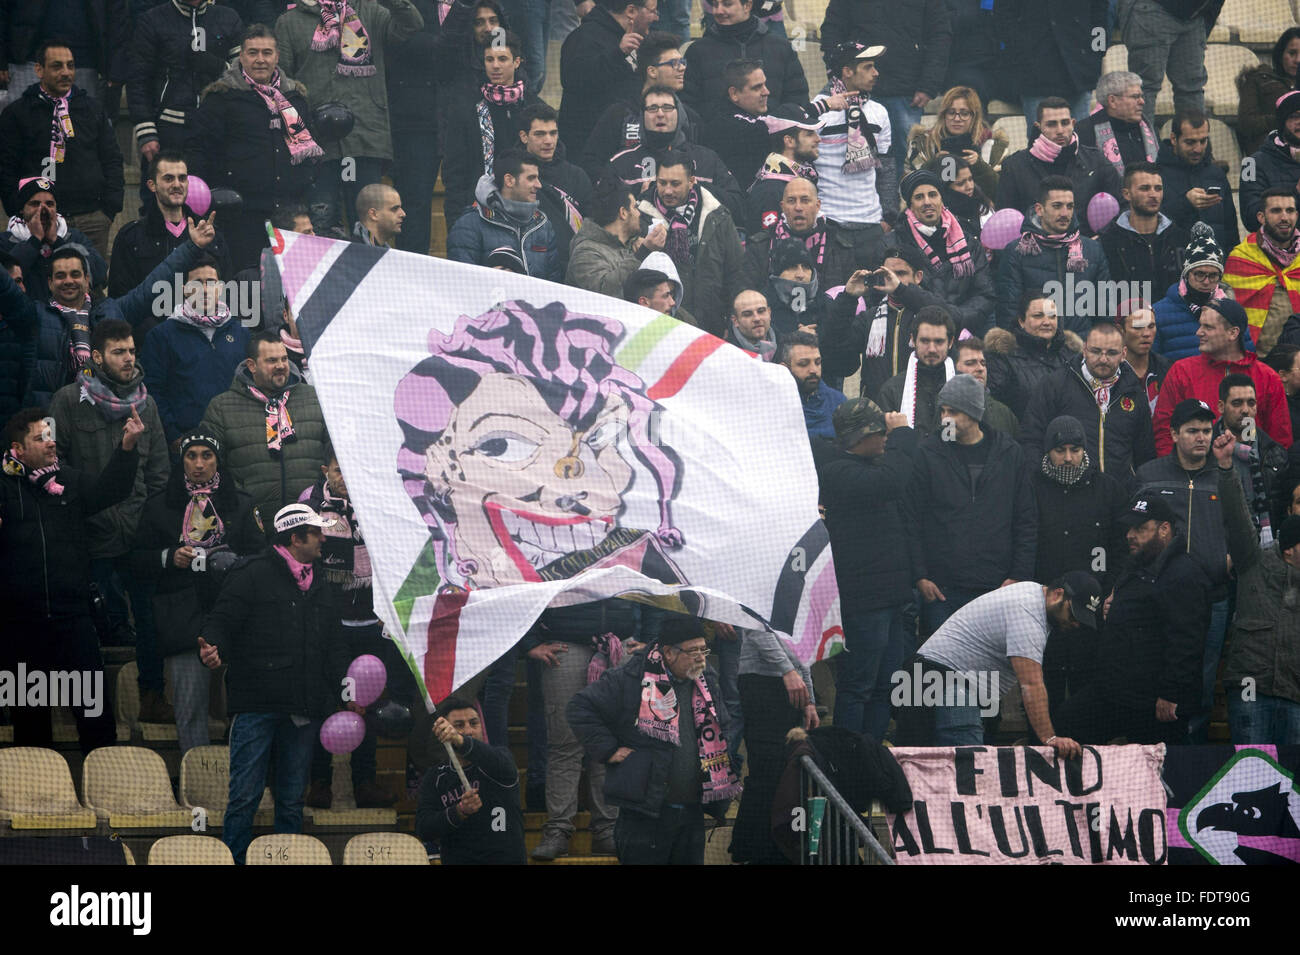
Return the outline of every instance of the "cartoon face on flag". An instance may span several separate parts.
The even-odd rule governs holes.
[[[781,632],[805,661],[834,653],[841,641],[838,595],[827,534],[817,515],[817,483],[794,379],[784,367],[773,366],[673,318],[598,294],[444,260],[291,233],[275,234],[275,270],[308,354],[313,380],[372,561],[376,611],[417,676],[430,704],[441,700],[519,641],[546,608],[621,597],[648,601],[733,626]]]

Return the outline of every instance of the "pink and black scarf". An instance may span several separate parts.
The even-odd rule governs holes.
[[[73,138],[75,134],[69,111],[69,93],[57,98],[47,93],[43,87],[38,87],[39,96],[45,101],[51,104],[53,110],[51,130],[49,156],[56,165],[64,162],[67,140]]]
[[[1109,120],[1103,120],[1094,127],[1097,146],[1105,157],[1122,176],[1126,164],[1121,155],[1118,140]],[[1145,119],[1139,120],[1146,162],[1155,162],[1158,152],[1158,143],[1151,127]]]
[[[1111,389],[1118,381],[1120,377],[1120,370],[1108,379],[1098,379],[1090,372],[1085,359],[1081,364],[1081,373],[1084,380],[1093,392],[1099,408],[1103,415],[1107,413],[1110,402]]]
[[[514,106],[522,101],[524,94],[524,82],[520,80],[510,85],[501,85],[486,83],[481,87],[482,97],[476,105],[476,109],[482,144],[484,170],[486,175],[490,176],[494,174],[495,131],[491,115],[490,106]]]
[[[349,498],[332,494],[327,482],[322,481],[322,498],[319,512],[322,516],[329,515],[336,519],[333,525],[323,529],[322,564],[326,572],[326,579],[341,586],[345,592],[370,587],[372,583],[372,566]]]
[[[8,475],[24,477],[37,488],[43,489],[46,493],[56,496],[61,496],[64,492],[64,486],[59,483],[57,479],[58,471],[60,466],[57,460],[54,464],[39,469],[31,470],[14,456],[11,449],[5,452],[3,456],[3,472]]]
[[[783,213],[774,227],[772,245],[786,238],[794,238],[802,240],[813,259],[815,268],[821,268],[824,263],[827,237],[827,226],[825,218],[821,216],[817,218],[814,228],[807,236],[793,236]]]
[[[251,384],[246,384],[251,395],[264,403],[266,414],[266,437],[268,451],[277,454],[282,452],[283,444],[289,440],[296,438],[296,434],[287,405],[289,398],[289,390],[282,392],[273,399],[268,397]]]
[[[734,798],[741,793],[741,783],[732,768],[715,707],[705,679],[701,676],[694,681],[691,706],[701,766],[701,802],[708,803]],[[680,741],[679,718],[681,709],[660,649],[656,645],[647,654],[641,684],[642,688],[641,703],[635,727],[642,735],[677,746]]]
[[[847,131],[845,158],[841,168],[843,173],[854,173],[879,168],[881,164],[876,143],[875,134],[881,131],[881,127],[867,121],[863,107],[865,101],[870,99],[859,92],[848,90],[840,78],[833,78],[830,85],[831,95],[842,94],[849,100],[845,112]]]
[[[110,421],[122,420],[129,416],[133,409],[138,412],[142,411],[147,399],[147,390],[143,382],[143,372],[137,367],[133,380],[125,385],[115,385],[107,379],[102,370],[93,365],[88,365],[80,371],[80,390],[83,400],[90,402]]]
[[[62,317],[69,331],[70,367],[74,374],[79,373],[89,362],[91,355],[91,335],[89,311],[91,302],[88,294],[82,308],[72,308],[66,307],[53,300],[49,302],[50,307],[56,310]]]
[[[690,264],[691,234],[695,229],[701,198],[699,186],[691,188],[683,204],[674,208],[666,207],[662,202],[656,189],[652,189],[652,203],[662,216],[668,225],[668,235],[665,246],[665,251],[680,271],[686,271]]]
[[[1073,231],[1056,235],[1050,235],[1027,229],[1022,234],[1016,248],[1022,256],[1041,255],[1044,245],[1050,248],[1067,248],[1066,271],[1080,273],[1085,272],[1089,264],[1083,253],[1080,229],[1076,228]],[[1033,215],[1028,222],[1041,228],[1041,223],[1037,215]]]
[[[284,560],[299,590],[305,593],[311,588],[315,568],[309,563],[303,563],[295,559],[287,548],[281,545],[275,545],[274,549]]]
[[[337,74],[348,76],[372,76],[376,74],[376,68],[371,61],[370,40],[356,12],[346,0],[319,0],[319,10],[321,22],[316,28],[310,45],[313,50],[322,51],[336,48],[340,49],[340,58],[336,70]]]
[[[1259,246],[1276,265],[1283,269],[1288,268],[1300,254],[1300,229],[1293,230],[1290,242],[1286,245],[1279,245],[1262,226],[1257,232],[1257,241]]]
[[[942,271],[946,263],[951,265],[954,276],[963,277],[974,274],[974,264],[971,258],[963,229],[952,212],[944,207],[940,226],[944,231],[946,258],[935,251],[929,243],[929,237],[933,235],[934,229],[930,229],[930,236],[923,233],[924,226],[909,208],[906,212],[906,219],[916,245],[929,259],[938,270]]]
[[[184,512],[179,542],[183,546],[214,548],[220,546],[225,541],[225,527],[211,500],[212,495],[220,488],[220,472],[216,472],[209,482],[195,483],[186,478],[184,482],[185,490],[191,496]]]
[[[280,89],[281,75],[277,69],[269,84],[262,84],[255,81],[245,72],[240,71],[251,88],[260,95],[272,113],[278,114],[292,165],[298,165],[307,159],[323,156],[323,150],[313,139],[306,125],[297,111]]]
[[[179,307],[177,316],[180,320],[199,328],[219,328],[231,319],[231,314],[228,306],[223,302],[218,302],[214,314],[210,315],[204,314],[194,308],[192,302],[187,299]]]

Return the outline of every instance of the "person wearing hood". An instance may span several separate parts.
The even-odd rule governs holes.
[[[703,127],[700,115],[680,98],[686,74],[686,61],[681,51],[679,39],[670,33],[652,32],[637,48],[637,77],[641,84],[637,94],[612,104],[601,114],[585,146],[579,151],[581,165],[593,180],[598,179],[611,157],[637,146],[642,142],[643,127],[642,100],[644,93],[653,87],[663,87],[672,91],[676,98],[676,120],[687,141],[698,144]]]
[[[1172,362],[1197,354],[1199,350],[1198,315],[1204,304],[1231,296],[1231,292],[1222,282],[1225,256],[1208,223],[1198,222],[1193,224],[1188,242],[1183,254],[1183,262],[1180,279],[1168,288],[1164,298],[1154,304],[1153,309],[1156,319],[1156,336],[1152,351]]]
[[[1083,348],[1082,339],[1073,332],[1060,328],[1056,304],[1053,300],[1036,291],[1026,292],[1022,299],[1016,326],[1009,332],[1001,328],[991,329],[985,337],[988,367],[988,386],[991,394],[1010,408],[1018,418],[1023,418],[1038,381],[1053,371],[1076,363]]]
[[[261,250],[268,244],[265,223],[277,206],[306,202],[322,150],[310,133],[311,115],[304,86],[279,67],[280,55],[275,33],[265,25],[256,24],[243,30],[239,62],[204,90],[187,151],[190,174],[202,178],[212,190],[223,188],[236,191],[243,201],[239,208],[222,212],[223,233],[229,245],[230,267],[236,271],[259,266]],[[365,182],[380,179],[377,173]]]
[[[1210,126],[1208,117],[1202,112],[1176,113],[1171,123],[1170,138],[1161,142],[1156,162],[1161,174],[1164,187],[1161,211],[1189,233],[1196,221],[1205,222],[1213,229],[1216,241],[1223,248],[1233,248],[1239,241],[1239,221],[1230,183],[1224,170],[1214,161],[1210,144]]]
[[[157,406],[168,444],[177,450],[179,438],[199,424],[210,401],[227,388],[248,347],[249,332],[220,298],[221,271],[217,262],[206,256],[198,259],[186,273],[182,299],[164,320],[145,335],[140,359],[145,369],[145,383]]]
[[[135,644],[141,702],[141,719],[148,722],[170,722],[173,716],[163,696],[162,662],[157,653],[152,615],[148,610],[153,588],[130,572],[129,561],[145,500],[165,485],[171,465],[156,404],[145,389],[143,371],[136,363],[136,349],[130,324],[110,318],[96,324],[91,339],[90,361],[77,375],[78,380],[58,390],[50,400],[49,413],[55,422],[56,444],[60,461],[88,474],[98,474],[107,466],[122,438],[123,421],[135,412],[146,427],[136,443],[140,460],[131,494],[124,500],[95,514],[87,520],[86,538],[93,576],[105,600],[114,644]],[[124,592],[129,594],[135,623],[133,642]]]
[[[657,0],[600,0],[577,28],[564,39],[560,54],[562,96],[560,110],[561,134],[565,141],[576,145],[586,144],[599,118],[611,104],[634,97],[639,84],[635,70],[639,47],[658,18]]]
[[[161,489],[153,491],[145,504],[133,544],[132,573],[152,590],[151,612],[159,636],[158,651],[172,694],[180,753],[210,743],[208,720],[211,676],[198,657],[195,624],[213,607],[226,572],[237,557],[256,553],[265,543],[253,519],[251,499],[221,464],[221,443],[209,435],[198,432],[185,435],[180,442],[180,458]]]
[[[1004,250],[999,271],[997,325],[1004,329],[1012,328],[1017,316],[1017,306],[1023,294],[1034,291],[1050,294],[1046,290],[1047,283],[1055,283],[1061,291],[1051,297],[1064,299],[1064,328],[1081,335],[1086,333],[1091,323],[1091,314],[1077,314],[1067,290],[1067,285],[1077,289],[1098,288],[1096,283],[1110,280],[1109,264],[1099,242],[1083,235],[1076,214],[1076,195],[1069,179],[1061,176],[1049,176],[1040,182],[1033,214],[1025,219],[1018,243]]]
[[[496,158],[493,176],[484,175],[478,182],[475,205],[452,226],[447,239],[448,258],[455,261],[485,266],[492,251],[506,245],[518,251],[529,276],[559,282],[563,276],[555,230],[539,207],[538,196],[541,186],[537,160],[522,151],[513,150]]]
[[[281,508],[296,501],[300,492],[315,482],[325,454],[326,436],[325,422],[314,388],[291,366],[286,347],[275,332],[259,331],[249,338],[246,361],[238,367],[229,388],[212,399],[199,428],[220,441],[228,467],[241,488],[251,495],[263,527],[270,527],[271,519]]]
[[[1135,163],[1152,163],[1156,160],[1158,146],[1156,134],[1143,115],[1144,98],[1140,78],[1135,72],[1115,71],[1101,75],[1094,91],[1099,106],[1075,127],[1081,146],[1097,148],[1121,176]]]
[[[1120,174],[1097,148],[1082,145],[1075,130],[1069,102],[1059,97],[1048,97],[1038,102],[1036,126],[1038,133],[1028,148],[1009,155],[1003,161],[999,176],[996,198],[997,209],[1011,208],[1029,214],[1033,203],[1040,197],[1042,181],[1048,177],[1065,177],[1070,181],[1077,209],[1086,210],[1097,193],[1107,192],[1119,200],[1122,187]]]
[[[770,310],[763,293],[747,288],[734,297],[730,312],[730,326],[725,333],[725,340],[765,361],[774,361],[777,350],[777,342],[771,327]]]
[[[1165,289],[1180,276],[1183,251],[1189,237],[1188,233],[1160,211],[1165,187],[1159,167],[1152,162],[1140,161],[1127,165],[1124,174],[1123,198],[1129,206],[1098,236],[1106,257],[1111,278],[1117,281],[1145,283],[1142,299],[1150,299],[1154,290]]]
[[[743,287],[741,277],[743,252],[732,216],[713,194],[696,180],[692,158],[678,151],[671,151],[659,157],[655,183],[639,204],[640,212],[654,225],[664,225],[668,233],[664,249],[676,266],[684,287],[684,306],[702,323],[702,327],[715,333],[721,330],[727,305]]]
[[[728,102],[725,73],[729,64],[736,60],[757,60],[765,73],[767,89],[773,102],[803,104],[809,101],[809,86],[803,67],[789,40],[772,32],[766,23],[754,16],[752,0],[718,0],[713,10],[714,22],[706,28],[703,35],[689,46],[686,53],[687,71],[683,96],[689,104],[707,118],[721,111]]]
[[[1258,217],[1264,210],[1264,196],[1271,188],[1285,186],[1293,190],[1300,179],[1300,106],[1300,90],[1293,90],[1278,99],[1275,108],[1275,125],[1263,144],[1242,163],[1251,162],[1255,176],[1248,180],[1243,178],[1240,184],[1239,200],[1241,209],[1241,219],[1248,229],[1262,220]]]
[[[643,111],[641,139],[637,145],[611,157],[604,170],[611,172],[640,195],[647,193],[653,185],[657,175],[657,167],[663,156],[677,154],[691,158],[697,181],[725,205],[735,222],[743,223],[747,214],[745,194],[725,162],[710,148],[690,142],[681,126],[677,96],[668,87],[652,87],[641,95]]]
[[[797,384],[807,431],[810,438],[834,439],[835,435],[832,419],[835,410],[847,400],[843,393],[823,380],[820,348],[816,336],[810,332],[798,331],[788,337],[780,349],[781,361],[791,373]]]
[[[622,299],[673,317],[680,321],[693,327],[698,327],[696,320],[681,304],[683,293],[683,287],[675,265],[666,253],[658,251],[648,254],[641,266],[625,281]]]
[[[558,113],[546,103],[538,102],[526,108],[520,115],[518,136],[525,150],[537,160],[541,185],[538,196],[539,206],[556,232],[561,272],[567,268],[569,250],[573,237],[581,227],[583,219],[582,211],[590,199],[593,184],[583,169],[567,160],[565,147],[558,138]]]
[[[927,436],[938,430],[940,421],[938,396],[945,384],[955,376],[955,366],[948,354],[955,338],[955,326],[951,317],[944,308],[930,306],[919,310],[913,325],[913,354],[909,357],[906,369],[890,378],[881,386],[878,402],[883,411],[902,413],[909,427],[914,428],[921,437]]]
[[[749,233],[753,234],[773,228],[781,217],[781,204],[786,183],[798,178],[816,181],[817,173],[814,164],[819,154],[818,125],[807,121],[803,110],[794,106],[780,106],[764,119],[768,135],[768,152],[748,189]]]
[[[1297,67],[1300,63],[1300,26],[1291,26],[1280,35],[1273,48],[1269,62],[1243,68],[1235,81],[1238,92],[1238,109],[1235,130],[1244,155],[1249,155],[1263,146],[1269,134],[1275,127],[1275,104],[1279,98],[1297,87]]]
[[[943,300],[957,328],[980,336],[991,326],[995,301],[991,271],[986,253],[976,233],[967,231],[952,212],[946,208],[942,192],[943,183],[939,175],[927,169],[919,169],[906,175],[899,186],[905,208],[899,226],[899,243],[915,248],[928,260],[929,288]]]
[[[771,259],[772,272],[764,289],[764,295],[771,309],[771,324],[778,342],[783,344],[798,332],[808,332],[816,336],[829,311],[829,299],[822,291],[807,248],[795,239],[785,239],[775,245]],[[832,373],[830,377],[840,380],[837,374]]]
[[[478,181],[485,175],[492,175],[497,155],[518,148],[522,113],[526,108],[542,102],[535,93],[526,89],[523,75],[522,42],[514,33],[506,32],[500,45],[491,44],[482,49],[486,80],[477,95],[449,102],[445,109],[442,130],[444,155],[442,176],[446,192],[444,210],[447,223],[453,224],[472,206]]]

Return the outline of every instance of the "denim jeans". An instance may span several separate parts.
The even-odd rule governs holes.
[[[348,231],[356,216],[355,206],[357,195],[364,186],[380,182],[383,172],[384,160],[376,157],[346,157],[354,161],[345,167],[339,159],[324,159],[316,171],[316,178],[308,194],[308,206],[315,233],[322,235],[329,234],[329,230],[340,227]]]
[[[922,108],[913,106],[911,97],[907,96],[877,97],[879,104],[884,106],[888,114],[891,128],[891,151],[894,157],[898,176],[902,178],[907,149],[907,140],[912,127],[920,123],[923,112]]]
[[[550,17],[549,0],[501,0],[512,31],[518,35],[523,45],[524,70],[527,88],[540,95],[546,76],[546,57],[548,46],[549,24]]]
[[[964,606],[988,591],[967,589],[951,585],[939,585],[946,600],[926,603],[922,598],[920,605],[922,636],[921,643],[939,629],[946,620]]]
[[[1203,657],[1201,710],[1189,722],[1190,743],[1205,743],[1208,739],[1208,727],[1214,700],[1214,691],[1229,618],[1229,600],[1225,598],[1212,604]]]
[[[158,655],[152,601],[155,583],[132,572],[129,565],[129,554],[114,558],[92,558],[91,572],[104,599],[113,632],[128,625],[127,595],[130,599],[130,613],[134,618],[136,655],[139,690],[162,692],[164,688],[163,661]]]
[[[941,705],[935,708],[935,733],[933,745],[942,746],[981,745],[984,741],[984,727],[979,707],[972,705],[948,706]]]
[[[1022,96],[1021,101],[1023,110],[1026,120],[1028,141],[1031,146],[1038,134],[1034,125],[1037,119],[1037,110],[1039,102],[1048,97],[1040,96]],[[1076,95],[1071,106],[1071,113],[1076,123],[1088,118],[1092,90],[1084,90]]]
[[[266,784],[268,766],[274,752],[275,772],[271,785],[275,804],[274,829],[275,833],[301,833],[303,802],[313,750],[320,728],[320,720],[311,720],[299,728],[289,714],[240,712],[232,719],[229,745],[230,757],[229,796],[224,819],[223,840],[230,849],[237,864],[244,864],[246,851],[252,837],[252,821]]]
[[[879,742],[887,731],[890,715],[891,676],[902,666],[904,650],[902,610],[899,606],[861,613],[844,613],[845,652],[837,656],[834,726],[855,730]]]
[[[1284,745],[1300,745],[1300,703],[1281,697],[1262,695],[1251,701],[1241,700],[1241,687],[1227,686],[1227,701],[1231,741],[1234,745],[1261,744]]]

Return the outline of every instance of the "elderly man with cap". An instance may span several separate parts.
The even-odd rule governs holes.
[[[1300,610],[1295,581],[1300,568],[1300,517],[1290,516],[1282,523],[1276,544],[1261,548],[1248,510],[1245,491],[1234,466],[1234,436],[1228,432],[1217,437],[1213,445],[1229,551],[1238,580],[1237,616],[1232,644],[1229,649],[1224,679],[1231,739],[1235,745],[1253,744],[1300,745]]]
[[[985,386],[969,375],[956,375],[939,390],[940,425],[936,432],[920,442],[905,503],[906,536],[913,581],[922,596],[921,617],[924,634],[932,633],[959,608],[987,592],[1033,578],[1038,522],[1030,473],[1020,446],[1004,432],[980,428],[985,410]]]
[[[1176,361],[1167,374],[1152,418],[1157,453],[1168,454],[1173,444],[1170,433],[1172,411],[1183,401],[1194,398],[1214,408],[1219,398],[1219,384],[1228,373],[1239,372],[1251,378],[1256,384],[1259,426],[1280,445],[1289,449],[1292,443],[1289,408],[1283,383],[1278,373],[1258,358],[1249,332],[1247,315],[1242,307],[1229,297],[1208,302],[1198,313],[1199,354]]]
[[[201,661],[212,670],[229,662],[226,684],[231,723],[229,793],[222,837],[240,865],[252,836],[252,818],[268,781],[266,774],[274,753],[275,774],[270,783],[275,802],[275,832],[301,832],[303,803],[315,740],[322,720],[341,707],[340,685],[349,663],[334,588],[327,585],[324,572],[317,573],[323,542],[322,529],[334,523],[301,502],[284,506],[274,515],[272,545],[231,571],[198,639]],[[363,712],[354,702],[347,708]]]
[[[1101,744],[1121,736],[1131,743],[1186,742],[1189,718],[1202,709],[1201,665],[1210,615],[1211,582],[1199,560],[1189,553],[1174,510],[1163,493],[1144,490],[1133,499],[1123,518],[1131,563],[1118,577],[1097,651],[1097,669],[1090,685],[1067,700],[1058,712],[1059,729],[1085,743]]]
[[[1065,759],[1080,755],[1080,745],[1063,730],[1054,728],[1048,692],[1044,683],[1042,661],[1051,634],[1085,627],[1096,630],[1102,598],[1096,579],[1076,570],[1044,584],[1028,581],[1012,584],[981,596],[956,612],[922,645],[910,664],[895,677],[892,699],[899,706],[898,737],[899,745],[976,746],[985,741],[981,717],[997,717],[1001,700],[1016,684],[1020,686],[1025,713],[1038,740]],[[937,705],[924,690],[937,682],[944,688]]]
[[[943,182],[937,174],[927,169],[920,169],[905,175],[900,184],[900,192],[905,208],[898,230],[898,243],[914,247],[927,259],[928,287],[943,299],[958,329],[966,329],[975,335],[982,335],[992,326],[996,300],[988,257],[977,235],[966,233],[957,218],[945,206],[942,194]]]
[[[208,717],[211,676],[200,660],[195,642],[195,625],[212,609],[227,571],[237,556],[256,553],[265,543],[252,518],[252,501],[220,464],[221,446],[215,437],[197,432],[180,437],[180,463],[173,468],[164,488],[151,495],[144,506],[134,544],[132,567],[139,580],[153,583],[153,621],[158,637],[158,652],[171,690],[180,752],[209,743]]]
[[[902,499],[912,478],[918,435],[898,412],[887,414],[867,398],[854,398],[840,405],[832,416],[836,441],[814,440],[813,451],[841,597],[846,652],[838,657],[834,723],[881,740],[889,724],[889,679],[904,659],[903,607],[912,600],[912,578],[905,561],[899,560],[909,534],[902,512]]]

